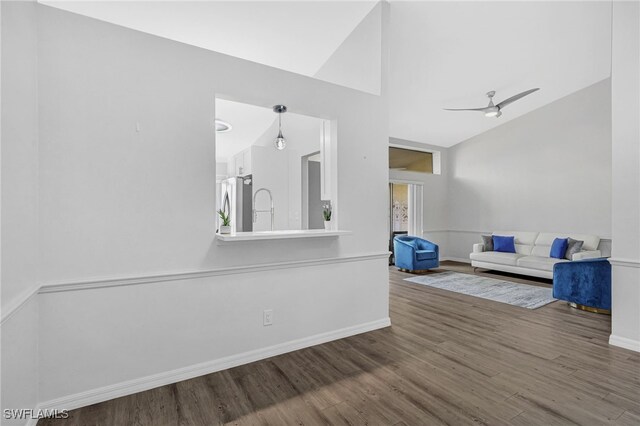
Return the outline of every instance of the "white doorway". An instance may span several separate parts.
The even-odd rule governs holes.
[[[398,235],[410,235],[422,238],[423,230],[423,185],[418,182],[395,180],[389,182],[389,247],[393,254],[393,238]],[[392,255],[389,262],[392,264],[394,260]]]
[[[322,188],[321,181],[322,177],[321,166],[321,152],[316,152],[301,157],[302,184],[301,187],[302,192],[301,197],[302,202],[301,209],[301,219],[302,229],[324,229],[324,221],[322,213],[324,204],[330,203],[330,201],[322,200]]]

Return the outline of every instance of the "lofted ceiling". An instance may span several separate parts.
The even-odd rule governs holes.
[[[389,37],[390,54],[389,87],[390,109],[390,137],[448,147],[474,136],[604,79],[610,76],[611,2],[585,1],[550,2],[538,1],[392,1]],[[309,76],[315,75],[377,3],[372,1],[97,1],[79,2],[39,0],[46,4],[182,42]],[[474,108],[487,106],[486,92],[496,90],[495,103],[534,87],[540,87],[539,91],[507,107],[500,118],[488,118],[478,112],[448,112],[442,108]]]
[[[610,76],[611,2],[541,2],[537,1],[491,2],[430,2],[392,2],[391,10],[389,94],[390,98],[390,135],[397,138],[448,147],[474,136],[604,79]],[[500,118],[488,118],[478,112],[449,112],[442,108],[474,108],[487,106],[486,91],[495,90],[496,103],[535,86],[540,90],[508,106]]]
[[[375,6],[375,1],[186,1],[182,0],[166,1],[133,1],[111,0],[83,1],[39,0],[40,3],[177,41],[312,77],[319,70],[353,30]]]

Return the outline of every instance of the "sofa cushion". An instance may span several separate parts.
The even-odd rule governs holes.
[[[528,245],[519,244],[515,244],[515,249],[516,253],[524,255],[531,255],[531,252],[534,246]]]
[[[489,252],[471,253],[470,256],[471,260],[506,265],[517,266],[517,260],[525,255],[514,253],[510,253],[498,252],[492,251],[494,252]]]
[[[553,271],[553,267],[556,263],[561,262],[569,262],[565,259],[560,259],[548,257],[532,256],[524,256],[517,259],[517,266],[526,268],[542,270],[549,271]]]
[[[570,237],[575,240],[585,241],[582,248],[582,250],[592,251],[590,250],[597,250],[600,240],[599,236],[584,234],[577,234],[569,233],[565,234],[553,233],[539,233],[535,241],[535,245],[551,246],[555,238],[565,238]]]
[[[550,253],[551,247],[550,245],[536,245],[532,247],[531,255],[533,256],[542,257],[550,257]]]
[[[481,238],[483,242],[484,247],[484,251],[492,251],[494,250],[493,243],[493,237],[490,235],[481,235]]]
[[[593,251],[598,249],[600,241],[600,237],[594,235],[580,234],[574,234],[572,233],[567,236],[573,239],[583,241],[583,245],[581,250],[589,251]]]
[[[433,250],[416,250],[416,259],[419,260],[425,260],[436,259],[437,257],[436,252]]]
[[[529,245],[533,246],[538,236],[537,232],[510,231],[495,231],[492,235],[513,236],[515,237],[515,244]],[[549,246],[551,243],[549,241]]]
[[[515,238],[514,236],[502,236],[494,235],[493,238],[494,251],[500,252],[511,253],[516,253],[515,246],[514,242]]]
[[[549,257],[559,259],[565,259],[565,254],[567,250],[568,244],[568,238],[556,238],[553,242],[550,249],[550,253]]]
[[[570,237],[568,239],[568,244],[567,249],[565,253],[565,259],[572,260],[572,256],[577,253],[581,251],[584,241],[576,240]]]

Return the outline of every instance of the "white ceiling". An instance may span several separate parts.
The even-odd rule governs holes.
[[[610,2],[393,2],[391,6],[391,60],[389,85],[390,101],[390,134],[394,137],[448,147],[558,99],[610,76]],[[500,118],[488,118],[478,112],[448,112],[441,108],[474,108],[487,106],[486,91],[495,90],[497,102],[534,87],[542,89],[508,106]]]
[[[375,5],[374,1],[178,1],[76,1],[38,0],[41,3],[181,42],[309,76],[313,76]]]
[[[523,1],[476,2],[391,1],[389,93],[390,97],[390,137],[449,147],[610,76],[610,2],[578,1],[559,2]],[[293,2],[201,1],[197,2],[175,1],[100,1],[78,2],[39,0],[43,3],[186,43],[310,76],[315,74],[374,6],[373,1],[311,1]],[[500,118],[487,118],[476,112],[447,112],[442,108],[470,108],[487,106],[486,91],[496,90],[496,102],[533,87],[542,89],[507,107]],[[220,117],[231,121],[232,117]]]
[[[216,117],[232,124],[232,130],[228,132],[216,133],[216,161],[220,162],[225,161],[237,153],[242,151],[252,145],[273,123],[277,116],[272,110],[267,108],[236,102],[216,98]]]
[[[234,127],[228,132],[216,133],[216,162],[223,162],[252,145],[265,146],[275,149],[273,144],[278,132],[277,114],[271,109],[253,105],[216,98],[216,116],[230,123]],[[287,143],[287,151],[297,151],[302,156],[319,150],[323,119],[297,114],[288,110],[282,117],[282,131]]]

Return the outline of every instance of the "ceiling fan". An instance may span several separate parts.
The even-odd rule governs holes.
[[[495,91],[491,91],[487,93],[489,99],[489,103],[487,107],[479,108],[457,109],[444,108],[445,110],[452,111],[476,111],[483,112],[486,117],[500,117],[502,114],[501,110],[508,105],[540,89],[538,88],[534,88],[513,96],[501,102],[494,106],[493,100],[494,94],[495,96]]]

